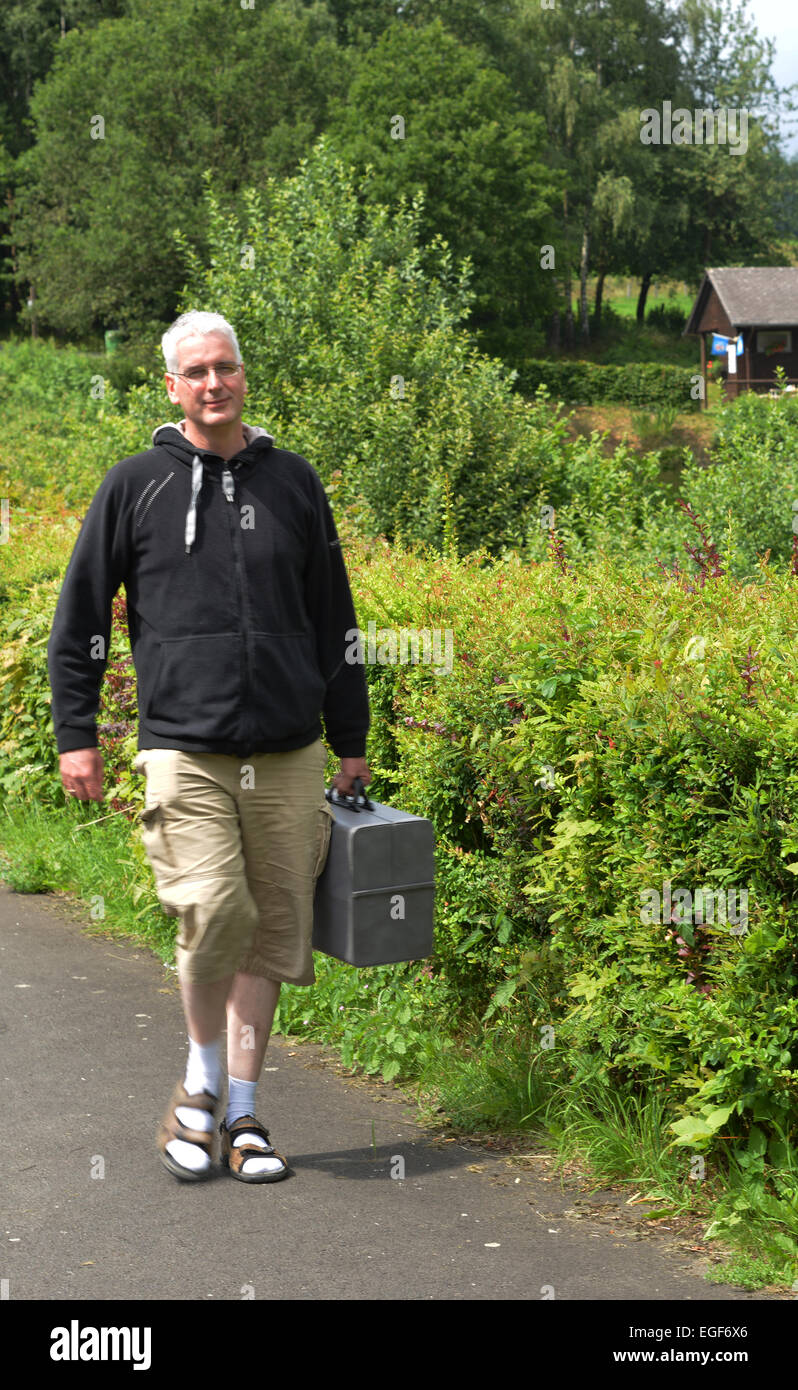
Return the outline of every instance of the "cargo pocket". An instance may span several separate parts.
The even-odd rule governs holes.
[[[164,901],[163,894],[166,888],[166,877],[174,866],[169,850],[168,843],[163,831],[163,810],[159,802],[141,811],[139,819],[141,838],[152,870],[161,907],[168,916],[177,917],[178,913],[176,908]]]
[[[313,873],[314,882],[320,876],[325,867],[329,852],[334,814],[326,799],[319,811],[319,821],[317,830],[316,853],[315,865]]]
[[[147,848],[159,835],[159,827],[161,815],[160,805],[156,804],[141,810],[139,818],[143,840]]]

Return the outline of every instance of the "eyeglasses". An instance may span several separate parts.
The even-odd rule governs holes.
[[[174,372],[170,374],[179,377],[183,377],[193,384],[205,383],[212,369],[220,378],[231,378],[237,374],[241,367],[242,363],[226,362],[214,364],[211,368],[197,366],[184,373]]]

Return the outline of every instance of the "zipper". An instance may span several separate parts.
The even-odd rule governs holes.
[[[243,642],[242,659],[242,729],[245,742],[249,748],[250,736],[249,720],[250,716],[250,694],[252,665],[251,638],[248,610],[248,597],[246,592],[242,545],[240,531],[233,513],[228,513],[231,525],[231,531]],[[226,501],[232,505],[235,499],[235,486],[233,477],[229,469],[225,467],[222,473],[222,489]]]

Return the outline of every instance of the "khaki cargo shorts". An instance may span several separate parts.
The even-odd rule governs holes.
[[[181,979],[209,983],[240,971],[286,983],[309,985],[315,981],[311,946],[315,884],[326,862],[334,816],[323,792],[327,753],[322,739],[289,752],[253,754],[246,758],[214,753],[195,753],[159,748],[139,751],[133,766],[146,777],[145,808],[140,817],[140,833],[155,877],[158,896],[165,913],[180,918],[175,952]]]

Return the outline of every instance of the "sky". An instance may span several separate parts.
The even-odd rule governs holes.
[[[760,36],[775,40],[775,51],[772,71],[775,81],[782,87],[798,81],[798,6],[794,0],[749,0],[746,13],[756,26]],[[798,111],[790,119],[791,127],[784,127],[786,152],[793,155],[798,154]],[[787,133],[792,128],[792,134]]]

